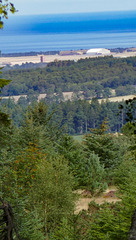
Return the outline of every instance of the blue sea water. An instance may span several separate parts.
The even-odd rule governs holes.
[[[119,48],[136,47],[136,11],[127,11],[123,12],[113,12],[93,13],[59,14],[24,16],[10,16],[8,20],[4,24],[4,29],[0,31],[0,50],[4,53],[24,52],[37,51],[69,50],[83,49],[96,48]]]

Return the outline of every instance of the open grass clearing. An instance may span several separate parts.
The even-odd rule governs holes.
[[[92,201],[93,201],[100,205],[104,203],[105,202],[112,203],[116,203],[117,201],[121,201],[121,199],[120,199],[116,196],[117,188],[115,186],[111,186],[109,187],[102,193],[98,196],[93,196],[91,197],[89,193],[89,192],[88,190],[88,195],[87,197],[87,193],[85,197],[84,194],[85,190],[80,190],[82,189],[76,190],[77,195],[78,193],[79,195],[79,199],[76,203],[76,207],[75,214],[78,214],[80,211],[85,210],[87,211],[89,207],[89,203]]]

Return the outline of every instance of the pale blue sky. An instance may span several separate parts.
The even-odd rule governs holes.
[[[17,14],[18,15],[40,14],[61,13],[66,13],[87,12],[100,12],[107,11],[132,10],[136,10],[136,0],[11,0],[19,11]]]

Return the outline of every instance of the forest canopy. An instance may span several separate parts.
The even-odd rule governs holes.
[[[86,98],[91,97],[89,98],[95,97],[99,98],[103,97],[107,97],[111,96],[111,90],[114,89],[117,96],[124,95],[133,94],[135,93],[136,77],[136,57],[126,58],[119,58],[121,59],[110,57],[100,57],[96,58],[91,58],[82,60],[82,59],[77,62],[71,61],[58,61],[50,63],[45,67],[36,69],[20,69],[4,71],[2,76],[7,79],[12,79],[12,81],[9,85],[4,88],[2,94],[6,96],[34,93],[47,93],[49,94],[66,92],[71,91],[76,92],[83,91]]]
[[[28,99],[20,98],[17,104],[10,99],[5,103],[2,99],[0,115],[0,240],[6,240],[24,239],[29,240],[62,240],[66,239],[73,240],[107,240],[127,240],[129,235],[132,216],[136,208],[135,194],[136,190],[136,149],[135,122],[124,119],[132,114],[135,121],[135,105],[132,110],[130,101],[127,105],[123,102],[119,109],[118,103],[103,102],[100,105],[97,99],[111,94],[110,89],[115,89],[117,95],[126,92],[135,91],[136,79],[135,75],[136,67],[136,58],[120,59],[114,59],[110,57],[92,59],[80,60],[76,63],[70,61],[50,63],[44,68],[21,70],[23,69],[5,71],[0,82],[0,88],[4,87],[2,95],[10,95],[29,94]],[[87,101],[79,99],[77,94],[73,101],[60,101],[63,91],[84,92],[87,98],[92,98],[91,104]],[[113,202],[106,201],[101,203],[94,202],[105,190],[109,190],[113,184],[116,190],[112,191]],[[86,210],[82,209],[77,212],[77,201],[84,196],[78,193],[80,189],[91,200]],[[15,11],[14,7],[9,1],[5,7],[1,2],[1,16],[7,17],[8,6],[11,12]],[[46,101],[39,102],[32,96],[36,94],[49,92]],[[66,133],[75,134],[85,134],[80,143]],[[111,131],[119,131],[123,125],[123,134],[112,135]],[[109,195],[104,194],[104,200],[108,199]],[[54,101],[53,93],[58,93]],[[7,86],[3,86],[8,84],[11,78],[13,81]]]

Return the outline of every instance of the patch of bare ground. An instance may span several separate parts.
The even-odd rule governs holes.
[[[136,97],[136,95],[126,95],[124,96],[120,96],[107,98],[103,99],[105,98],[102,99],[98,99],[98,100],[101,105],[102,102],[106,102],[108,100],[110,102],[120,102],[125,101],[129,99],[132,99]],[[90,102],[91,104],[91,99]]]
[[[105,202],[112,203],[116,203],[117,201],[121,201],[121,199],[120,199],[116,196],[117,188],[114,186],[110,186],[109,188],[98,196],[91,196],[91,192],[87,190],[80,190],[80,189],[75,192],[78,194],[79,194],[79,199],[76,204],[76,207],[75,214],[77,214],[81,211],[84,210],[88,210],[89,206],[89,204],[92,200],[93,201],[100,205],[104,203]]]

